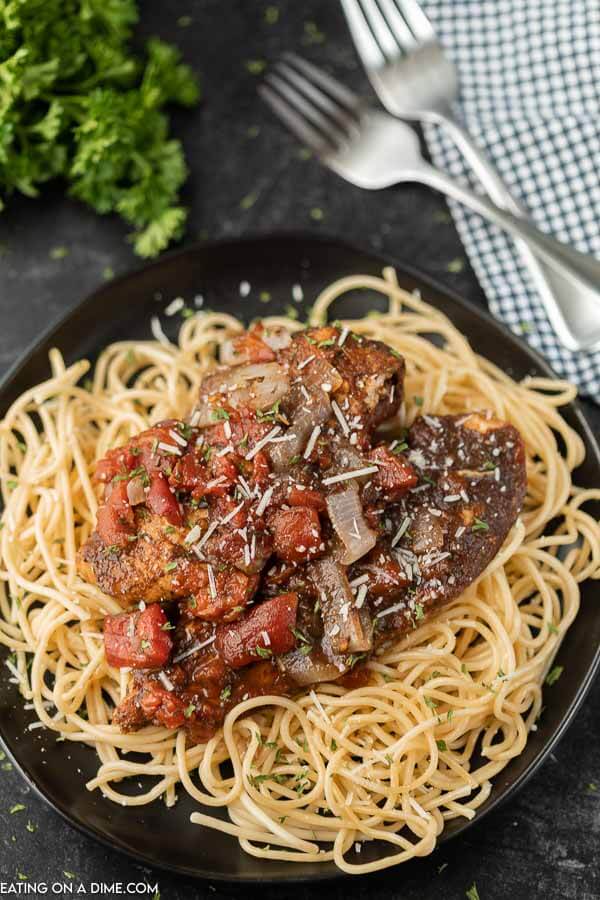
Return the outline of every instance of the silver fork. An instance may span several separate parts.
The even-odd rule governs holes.
[[[447,58],[428,19],[416,0],[341,0],[354,42],[373,87],[382,103],[391,114],[404,118],[444,125],[492,200],[498,205],[521,217],[527,217],[527,213],[510,194],[494,167],[454,115],[452,105],[458,96],[458,78],[454,64]],[[600,311],[595,290],[590,291],[580,287],[576,298],[572,296],[573,287],[570,281],[534,258],[530,247],[518,240],[518,247],[544,304],[555,331],[565,346],[573,350],[588,348],[597,343],[600,326]]]
[[[403,182],[418,182],[445,193],[501,227],[513,236],[525,239],[534,253],[560,275],[570,280],[573,294],[584,287],[595,293],[596,303],[600,305],[600,262],[561,243],[540,231],[528,221],[498,207],[489,200],[474,193],[428,163],[422,156],[417,135],[411,127],[393,116],[368,106],[363,100],[331,76],[294,54],[288,54],[268,73],[258,90],[262,97],[289,128],[323,163],[351,183],[366,189],[379,189]],[[600,342],[600,316],[594,324],[594,340]]]

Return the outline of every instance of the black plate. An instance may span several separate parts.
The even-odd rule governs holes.
[[[299,236],[281,236],[214,244],[190,249],[165,257],[140,271],[106,284],[42,338],[8,374],[0,386],[0,415],[20,393],[48,376],[47,350],[57,345],[70,363],[83,356],[93,357],[108,342],[128,338],[148,338],[150,317],[162,311],[167,302],[178,295],[190,301],[201,291],[207,307],[230,312],[246,319],[284,309],[292,301],[291,286],[300,283],[310,304],[321,288],[338,277],[358,272],[377,274],[388,261],[340,243]],[[68,821],[87,834],[144,862],[197,877],[235,881],[288,881],[330,878],[340,874],[333,864],[303,864],[263,861],[244,855],[233,838],[189,824],[189,816],[195,805],[182,790],[178,804],[169,811],[159,802],[140,808],[120,807],[85,789],[84,784],[95,773],[97,763],[94,751],[81,745],[56,742],[54,735],[42,729],[26,731],[33,714],[24,711],[17,687],[0,678],[0,732],[11,758],[32,787]],[[537,731],[531,734],[525,751],[502,771],[487,802],[479,810],[474,823],[523,785],[563,735],[590,686],[600,662],[600,620],[592,583],[582,586],[582,609],[563,642],[558,659],[565,669],[562,678],[544,697],[546,707]],[[545,362],[498,323],[423,276],[398,266],[399,282],[408,289],[419,288],[427,300],[444,311],[478,351],[518,378],[528,374],[552,375]],[[598,447],[580,410],[574,404],[563,414],[586,441],[586,460],[576,476],[580,484],[600,484],[600,457]],[[375,304],[356,295],[343,303],[346,314],[360,316]],[[466,830],[472,823],[457,819],[448,823],[441,841]],[[246,279],[253,287],[248,299],[240,298],[239,283]],[[361,862],[377,852],[376,846],[364,844]],[[259,300],[260,291],[268,291],[273,299],[267,305]]]

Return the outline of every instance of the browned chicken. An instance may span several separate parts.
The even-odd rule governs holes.
[[[150,722],[186,729],[192,740],[205,740],[221,722],[228,708],[246,696],[287,693],[320,681],[342,679],[352,685],[369,677],[360,667],[376,645],[403,635],[462,592],[495,556],[519,513],[526,487],[524,447],[517,430],[483,412],[452,416],[420,416],[408,431],[384,442],[376,427],[397,414],[402,398],[404,361],[384,345],[329,326],[287,336],[258,327],[238,338],[226,349],[229,365],[218,368],[202,382],[198,404],[187,421],[162,422],[113,451],[97,465],[96,479],[106,486],[96,531],[79,553],[80,573],[134,610],[105,620],[105,644],[108,663],[136,669],[132,689],[115,714],[115,721],[126,731]]]

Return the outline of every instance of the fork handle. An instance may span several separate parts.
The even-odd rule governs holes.
[[[598,310],[600,310],[600,262],[593,257],[582,253],[545,234],[529,222],[498,206],[488,199],[478,195],[461,185],[443,172],[424,162],[418,169],[418,178],[431,187],[446,194],[502,228],[514,237],[524,239],[533,253],[561,277],[570,279],[574,286],[587,288],[593,292]]]
[[[591,288],[579,282],[575,287],[570,276],[553,268],[548,264],[536,259],[527,243],[519,239],[517,245],[548,314],[552,326],[563,343],[572,350],[590,347],[598,343],[600,336],[600,316],[597,283]],[[522,218],[527,218],[528,212],[511,194],[491,162],[451,111],[447,111],[436,119],[446,129],[482,184],[488,195],[497,206],[509,211]]]

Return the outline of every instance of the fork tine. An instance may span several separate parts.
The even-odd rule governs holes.
[[[329,115],[321,109],[299,89],[287,79],[285,70],[281,65],[276,67],[274,71],[268,74],[265,79],[265,83],[275,90],[307,121],[326,137],[332,145],[337,147],[342,142],[348,139],[347,130],[343,128]]]
[[[334,118],[316,104],[300,89],[287,79],[285,68],[281,65],[275,68],[273,72],[268,75],[265,80],[270,86],[275,88],[289,102],[310,122],[336,145],[348,139],[348,130],[337,122]]]
[[[398,44],[405,52],[409,52],[417,46],[418,41],[407,23],[407,17],[403,16],[394,0],[379,0],[381,8],[381,12],[386,22],[388,27],[394,36]]]
[[[343,133],[347,136],[349,131],[356,128],[359,123],[358,117],[348,112],[345,107],[341,106],[303,74],[294,69],[289,62],[280,62],[276,68],[276,72],[297,88],[310,101],[331,120],[338,124]],[[321,80],[324,73],[307,63],[308,69],[317,72]]]
[[[310,125],[301,113],[294,111],[288,102],[281,97],[274,89],[267,84],[263,83],[258,88],[258,93],[276,115],[300,141],[304,145],[316,155],[320,156],[336,148],[325,136]]]
[[[346,107],[349,112],[356,115],[362,103],[362,99],[339,81],[298,55],[291,52],[287,52],[283,54],[283,59],[294,65],[318,86],[328,93],[341,104]]]
[[[416,0],[385,0],[386,5],[390,2],[399,7],[400,13],[403,17],[417,40],[421,42],[431,42],[437,39],[435,31],[430,21]]]
[[[384,55],[390,58],[396,57],[398,53],[398,47],[391,31],[375,0],[358,0],[360,6],[365,20],[368,25]]]
[[[366,70],[379,69],[385,64],[386,60],[375,39],[366,21],[362,10],[359,5],[358,0],[341,0],[346,19],[357,51]]]

